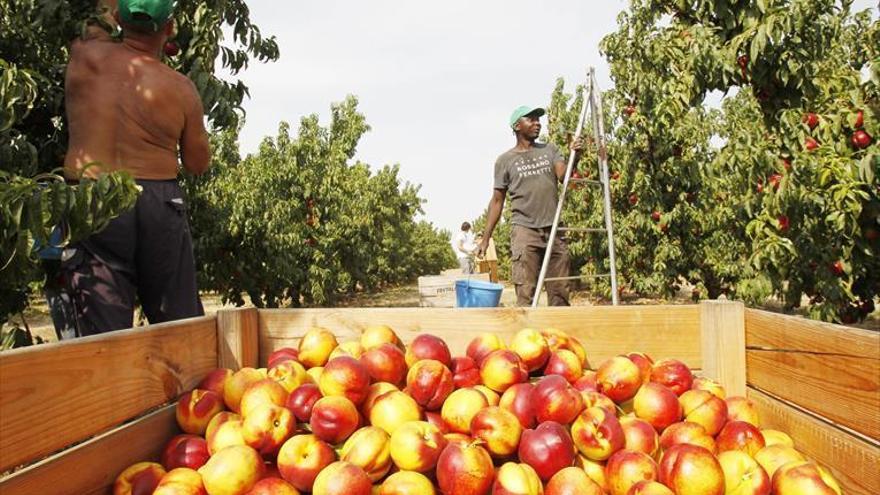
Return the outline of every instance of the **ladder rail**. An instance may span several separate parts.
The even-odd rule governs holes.
[[[555,241],[562,212],[564,201],[568,187],[569,181],[575,160],[575,150],[571,148],[563,182],[562,191],[558,201],[553,223],[539,274],[538,282],[532,300],[532,308],[537,307],[541,291],[544,285],[553,245]],[[580,115],[574,137],[574,139],[579,139],[582,132],[586,118],[587,111],[589,104],[589,96],[592,92],[592,80],[588,78],[587,84],[582,89],[582,106]]]

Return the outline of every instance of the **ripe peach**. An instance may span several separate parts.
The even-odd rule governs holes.
[[[400,384],[404,382],[408,368],[405,360],[403,351],[398,347],[389,343],[385,343],[374,347],[364,353],[360,360],[373,382],[385,382],[393,384]]]
[[[624,448],[625,444],[625,435],[618,419],[614,416],[609,414],[604,408],[592,407],[582,412],[572,425],[571,432],[574,444],[583,455],[594,460],[606,460],[615,452]]]
[[[611,495],[627,495],[632,486],[643,480],[657,480],[659,468],[653,459],[644,453],[630,450],[619,450],[608,459],[606,467],[606,474]]]
[[[367,395],[360,407],[360,411],[365,418],[369,418],[371,410],[373,406],[380,396],[388,392],[395,391],[401,391],[396,385],[385,382],[377,382],[370,385]]]
[[[378,397],[372,407],[369,414],[369,420],[372,425],[380,428],[390,435],[394,433],[396,429],[407,422],[420,420],[422,416],[420,408],[414,399],[404,392],[398,391],[390,391]]]
[[[631,487],[627,495],[675,495],[668,487],[658,482],[645,480],[637,483]]]
[[[356,359],[360,359],[365,351],[359,341],[345,341],[347,342],[340,343],[331,353],[328,358],[328,363],[337,357],[346,356]]]
[[[576,354],[571,351],[564,349],[559,349],[551,353],[544,369],[545,376],[554,375],[559,375],[566,379],[569,383],[573,383],[579,379],[583,373],[583,368],[580,360]]]
[[[762,467],[749,455],[741,451],[725,451],[718,455],[718,460],[724,473],[725,481],[725,495],[769,495],[771,487],[770,478]]]
[[[401,347],[401,342],[398,336],[391,327],[384,325],[373,325],[364,329],[360,338],[360,342],[365,351],[386,343]]]
[[[525,328],[516,333],[511,341],[510,350],[517,354],[530,372],[541,369],[547,362],[550,356],[550,349],[546,340],[543,335],[535,329]]]
[[[673,491],[677,495],[723,495],[725,487],[724,473],[718,461],[712,453],[701,447],[688,444],[678,444],[665,451],[660,461],[659,480]]]
[[[274,457],[277,452],[285,441],[295,433],[296,421],[291,411],[287,408],[266,403],[255,407],[244,419],[242,425],[242,437],[247,445],[255,449],[263,456]]]
[[[496,350],[485,356],[482,362],[480,370],[481,379],[486,386],[495,391],[503,392],[511,386],[518,383],[522,383],[528,380],[528,371],[518,355],[509,350]]]
[[[264,471],[264,463],[258,452],[249,446],[231,446],[214,453],[205,465],[198,470],[207,492],[212,495],[245,495],[261,479]]]
[[[220,424],[207,440],[208,452],[213,455],[226,447],[246,445],[243,435],[243,420],[229,420]]]
[[[257,482],[247,495],[300,495],[300,493],[293,485],[278,477],[265,477]]]
[[[367,396],[370,383],[370,376],[368,370],[355,358],[348,356],[341,356],[331,359],[325,366],[319,382],[319,387],[324,397],[337,396],[345,397],[356,405],[361,404]]]
[[[333,333],[324,328],[318,327],[313,327],[308,330],[300,341],[298,349],[298,360],[307,368],[323,366],[326,364],[332,351],[337,347],[338,343]]]
[[[470,432],[474,438],[482,440],[485,447],[493,457],[502,458],[512,455],[516,452],[520,439],[522,428],[516,416],[512,413],[498,406],[490,406],[480,411],[472,418]]]
[[[754,403],[745,397],[738,396],[726,398],[727,412],[727,421],[743,421],[751,424],[756,427],[760,427],[759,414]]]
[[[407,391],[415,400],[421,406],[428,410],[438,410],[454,388],[451,371],[439,361],[428,359],[416,362],[409,370],[407,374]]]
[[[245,391],[241,398],[239,409],[241,414],[245,419],[254,410],[258,407],[265,404],[270,404],[282,407],[285,405],[289,394],[285,388],[281,384],[270,378],[266,378],[250,385]]]
[[[435,412],[426,412],[424,415],[426,421],[435,426],[444,434],[444,436],[450,433],[453,433],[449,426],[442,417],[441,413]]]
[[[443,404],[441,411],[441,417],[452,432],[469,433],[472,419],[478,412],[488,406],[488,402],[483,394],[478,390],[470,388],[456,390],[452,392]]]
[[[121,472],[117,477],[113,486],[113,495],[129,495],[152,494],[162,478],[166,475],[166,471],[160,464],[152,462],[140,462],[130,466]]]
[[[442,434],[448,443],[454,443],[469,444],[474,442],[474,438],[469,435],[460,433],[452,432],[447,433]]]
[[[174,436],[165,446],[161,459],[161,463],[166,470],[170,471],[176,468],[184,467],[192,469],[197,469],[206,463],[210,455],[206,440],[196,435],[184,434]]]
[[[792,462],[778,468],[772,479],[772,493],[780,495],[841,495],[842,492],[837,482],[831,474],[823,468],[812,462]]]
[[[418,361],[426,359],[430,359],[438,361],[450,368],[454,365],[450,351],[445,341],[431,334],[419,334],[407,347],[405,357],[406,366],[412,367]]]
[[[373,483],[383,478],[389,471],[392,465],[390,454],[390,436],[382,429],[372,426],[366,426],[354,432],[344,444],[340,453],[340,459],[353,464],[363,469]]]
[[[757,452],[754,457],[771,479],[778,468],[791,462],[802,462],[806,460],[803,455],[793,448],[783,445],[778,444],[776,445],[770,445],[766,446]]]
[[[633,408],[636,416],[647,421],[660,432],[669,425],[680,421],[682,414],[682,408],[675,393],[667,387],[657,383],[649,382],[641,387],[634,397]]]
[[[543,485],[537,474],[531,466],[523,463],[507,462],[500,467],[497,471],[495,481],[492,488],[492,495],[544,495],[544,490]]]
[[[569,424],[575,420],[583,408],[584,404],[580,393],[571,386],[561,375],[549,375],[540,379],[536,384],[531,396],[535,417],[539,424],[548,421],[554,421],[563,424]]]
[[[224,403],[228,409],[236,413],[240,413],[240,401],[245,391],[250,385],[268,377],[260,371],[251,367],[246,367],[237,371],[225,382],[223,396]]]
[[[282,477],[300,491],[311,491],[315,480],[319,472],[336,460],[336,454],[332,447],[319,439],[314,434],[294,435],[284,443],[279,451],[277,459],[277,467]]]
[[[314,483],[312,491],[313,495],[371,495],[372,487],[370,479],[363,469],[351,463],[343,461],[338,461],[331,464],[319,473]]]
[[[447,445],[447,441],[437,427],[423,421],[410,421],[401,425],[391,434],[390,445],[390,454],[395,465],[402,470],[422,472],[429,472],[436,466],[440,454]]]
[[[318,384],[320,382],[320,378],[323,372],[324,368],[322,365],[317,367],[307,368],[307,374],[312,383]]]
[[[625,356],[633,362],[639,369],[642,384],[648,383],[653,369],[653,359],[645,353],[637,352],[631,352]]]
[[[301,422],[308,422],[311,417],[311,412],[314,405],[322,396],[318,386],[312,383],[306,383],[301,385],[289,394],[285,405],[294,415],[297,420]]]
[[[634,397],[637,392],[642,385],[642,377],[640,368],[632,361],[628,358],[623,356],[615,356],[603,362],[598,369],[596,373],[596,378],[598,385],[598,391],[609,397],[616,403],[621,403]]]
[[[609,398],[602,393],[591,391],[581,392],[581,395],[585,409],[592,407],[600,407],[606,410],[609,414],[616,415],[618,414],[618,406]]]
[[[702,447],[714,453],[716,449],[715,441],[713,437],[708,435],[704,428],[700,425],[696,423],[684,421],[684,422],[675,423],[664,429],[660,437],[660,446],[662,450],[667,450],[674,445],[681,444],[689,444]]]
[[[345,440],[359,427],[360,417],[356,407],[350,400],[342,396],[322,397],[314,404],[309,424],[314,435],[320,439],[331,444],[336,444]]]
[[[289,360],[293,360],[298,361],[298,349],[289,347],[282,347],[270,353],[267,360],[267,368],[270,369],[283,362]]]
[[[542,481],[547,481],[560,470],[573,465],[576,450],[571,437],[567,429],[559,423],[551,421],[547,421],[540,424],[534,429],[528,429],[523,431],[518,449],[519,460],[533,467]]]
[[[543,495],[604,495],[604,491],[582,470],[575,467],[566,467],[555,474],[548,482]]]
[[[714,395],[710,392],[703,390],[688,390],[682,394],[679,398],[685,420],[699,424],[704,427],[710,436],[716,435],[721,429],[727,421],[727,407],[725,402]]]
[[[794,448],[794,443],[792,439],[788,434],[781,431],[769,429],[763,429],[761,432],[765,439],[765,446],[777,445],[781,445]]]
[[[219,426],[228,421],[237,420],[242,420],[241,416],[235,413],[227,411],[222,411],[214,416],[208,424],[204,437],[206,440],[210,441],[210,439]]]
[[[605,469],[606,461],[594,461],[582,455],[578,454],[576,460],[575,465],[583,469],[590,479],[600,487],[603,491],[603,493],[609,491]]]
[[[487,355],[493,351],[506,349],[506,347],[501,339],[496,335],[492,333],[483,333],[471,340],[466,350],[466,355],[474,360],[477,365],[481,366],[483,360]]]
[[[268,378],[274,380],[280,384],[288,394],[292,392],[301,385],[309,383],[310,379],[304,367],[298,362],[294,360],[286,360],[276,364],[274,367],[269,369],[267,374]]]
[[[749,423],[741,421],[731,421],[724,425],[716,437],[716,445],[719,453],[731,450],[740,450],[745,452],[752,457],[760,450],[765,447],[765,442],[762,434],[756,427]]]
[[[184,432],[196,435],[204,435],[208,425],[213,416],[223,411],[223,401],[219,394],[205,390],[196,389],[182,395],[178,401],[175,412],[178,425]]]
[[[488,452],[483,448],[475,443],[469,444],[461,444],[453,442],[448,444],[438,458],[436,472],[438,484],[443,494],[469,495],[487,495],[495,478],[495,472],[492,460]]]
[[[474,360],[466,356],[452,358],[453,383],[456,388],[463,388],[475,386],[481,383],[480,371]]]
[[[693,379],[692,390],[706,390],[722,400],[726,400],[726,392],[723,386],[713,380],[702,377],[697,377]]]
[[[195,388],[197,389],[213,391],[222,397],[224,393],[225,383],[233,374],[232,370],[225,368],[219,368],[212,371],[202,379],[202,380]]]
[[[487,401],[490,406],[495,406],[499,405],[501,395],[493,390],[484,385],[479,384],[472,387],[479,391],[483,394]]]
[[[580,359],[582,368],[587,369],[589,365],[584,347],[576,338],[560,330],[552,328],[548,328],[541,331],[541,333],[545,338],[552,353],[561,349],[573,352]]]
[[[659,447],[659,436],[654,428],[646,421],[635,417],[627,416],[619,419],[625,438],[625,449],[641,452],[653,458],[658,453]]]
[[[680,361],[673,359],[662,359],[654,364],[651,376],[651,381],[657,383],[667,386],[672,391],[679,396],[692,387],[693,377],[692,373],[688,367]]]
[[[411,471],[399,471],[388,476],[378,489],[375,495],[437,495],[434,486],[428,478],[423,474]]]
[[[580,378],[571,384],[577,390],[581,392],[598,392],[598,384],[596,374],[596,372],[591,370],[585,370]]]
[[[181,467],[168,471],[159,482],[154,491],[147,493],[152,493],[152,495],[208,495],[200,475],[197,471],[191,468]]]
[[[520,425],[524,428],[532,428],[536,425],[535,412],[531,396],[535,386],[530,383],[523,383],[513,385],[504,392],[499,402],[499,406],[513,413],[519,421]]]

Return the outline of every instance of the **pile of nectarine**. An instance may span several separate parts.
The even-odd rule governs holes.
[[[453,356],[443,339],[422,333],[405,347],[391,327],[376,326],[365,329],[359,340],[339,343],[330,331],[318,327],[308,331],[297,347],[277,350],[268,357],[268,368],[216,369],[177,401],[176,416],[182,433],[169,440],[159,462],[141,462],[120,473],[113,488],[116,495],[288,495],[301,493],[359,495],[466,495],[609,494],[613,495],[840,494],[839,486],[827,471],[803,457],[786,433],[761,428],[757,410],[746,397],[727,397],[718,382],[694,376],[686,364],[674,359],[654,360],[638,352],[613,357],[591,368],[584,345],[575,338],[555,329],[522,329],[508,346],[494,334],[481,334],[468,344],[465,356]]]

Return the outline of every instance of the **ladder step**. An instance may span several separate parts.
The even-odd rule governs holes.
[[[606,232],[606,228],[595,228],[573,227],[558,227],[557,231],[570,232],[580,232],[597,233],[601,233]]]
[[[583,178],[578,178],[573,177],[569,178],[569,183],[585,183],[593,185],[602,185],[602,182],[598,180]]]
[[[548,277],[544,279],[545,282],[569,280],[575,280],[585,278],[604,278],[612,276],[609,272],[608,274],[581,275],[559,277]]]

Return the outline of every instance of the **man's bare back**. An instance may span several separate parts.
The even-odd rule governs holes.
[[[151,54],[134,40],[114,41],[107,36],[94,36],[89,39],[73,41],[66,77],[66,105],[70,136],[64,167],[67,177],[77,178],[84,167],[91,162],[99,162],[103,167],[89,167],[83,175],[94,178],[102,171],[125,170],[138,179],[175,179],[178,173],[178,143],[184,167],[194,174],[200,174],[208,168],[210,154],[203,122],[203,107],[192,82],[160,61],[157,54]]]

